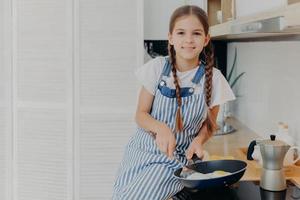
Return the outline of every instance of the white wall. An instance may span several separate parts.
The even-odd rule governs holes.
[[[196,5],[203,8],[205,11],[207,8],[207,0],[162,0],[164,1],[158,0],[144,0],[144,31],[145,35],[144,36],[145,40],[166,40],[167,38],[169,22],[172,12],[178,7],[182,6],[186,4]]]
[[[299,57],[300,47],[300,36],[298,41],[255,42],[235,43],[230,43],[228,49],[228,66],[231,66],[235,47],[237,47],[237,72],[247,72],[236,86],[236,94],[241,95],[234,103],[234,115],[249,127],[265,138],[268,134],[277,130],[277,122],[282,121],[287,123],[291,134],[300,146],[300,120],[299,116],[300,112],[300,94],[299,90],[300,82],[299,76],[300,72],[300,61]]]

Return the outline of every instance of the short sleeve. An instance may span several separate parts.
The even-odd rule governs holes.
[[[214,107],[214,106],[223,104],[227,102],[235,99],[235,96],[230,86],[227,81],[223,75],[220,71],[220,70],[214,68],[213,75],[213,87],[212,92],[211,103],[210,108]]]
[[[156,57],[135,70],[135,75],[138,80],[146,89],[149,92],[153,95],[155,95],[156,88],[160,77],[160,75],[162,72],[163,67],[165,60],[164,62],[164,57]]]

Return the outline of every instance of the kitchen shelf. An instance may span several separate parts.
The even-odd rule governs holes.
[[[220,24],[216,25],[210,27],[210,33],[213,40],[237,40],[251,38],[265,38],[277,36],[300,35],[300,3],[293,4],[282,7],[275,10],[259,13],[255,15],[243,17]],[[281,17],[284,19],[285,29],[279,32],[253,32],[241,33],[237,34],[233,33],[232,28],[234,26],[272,18]]]

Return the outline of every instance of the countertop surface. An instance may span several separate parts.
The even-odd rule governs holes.
[[[204,149],[208,152],[210,156],[232,156],[236,159],[243,160],[247,162],[247,167],[246,171],[244,175],[241,179],[241,181],[260,181],[261,167],[256,161],[250,161],[246,159],[246,154],[248,146],[252,140],[261,139],[261,137],[253,131],[234,118],[230,118],[225,121],[231,125],[237,130],[231,134],[223,135],[218,135],[214,136],[208,140],[204,147]],[[288,166],[284,168],[285,175],[288,180],[295,185],[300,188],[300,166],[298,161],[297,165]]]
[[[230,156],[234,156],[236,155],[236,151],[239,147],[240,148],[248,147],[249,143],[253,140],[261,138],[254,132],[240,122],[234,118],[229,118],[225,121],[237,129],[235,132],[229,134],[223,135],[218,135],[214,136],[208,140],[204,147],[207,152],[211,155]]]

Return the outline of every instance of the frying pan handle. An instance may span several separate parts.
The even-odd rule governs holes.
[[[202,161],[202,159],[198,158],[196,154],[193,154],[192,158],[190,159],[192,160],[194,164],[198,163]]]

